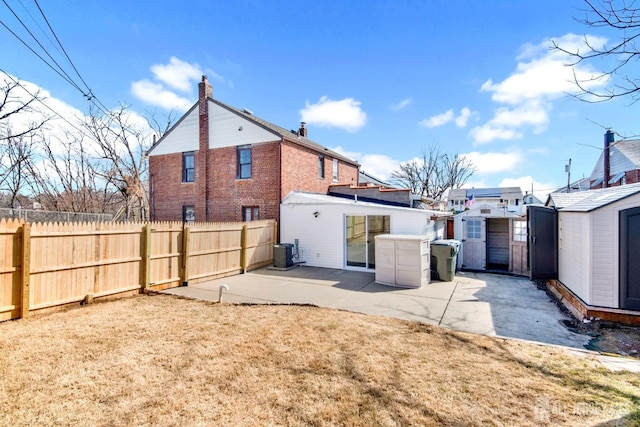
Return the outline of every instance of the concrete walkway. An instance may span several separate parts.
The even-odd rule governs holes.
[[[435,281],[418,289],[405,289],[376,284],[373,273],[300,266],[286,272],[264,268],[244,274],[167,290],[162,292],[201,300],[218,301],[219,286],[226,284],[230,290],[224,292],[223,301],[229,303],[298,303],[417,321],[463,331],[485,335],[520,339],[584,350],[584,346],[590,341],[590,337],[572,332],[563,325],[562,321],[568,319],[548,297],[544,291],[537,289],[528,278],[481,273],[458,272],[453,282]],[[640,371],[640,362],[635,367]],[[622,361],[614,360],[618,365]]]

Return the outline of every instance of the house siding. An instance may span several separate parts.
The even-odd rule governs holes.
[[[430,240],[435,238],[437,232],[433,221],[429,220],[430,211],[402,208],[379,206],[366,206],[355,203],[351,204],[337,203],[335,204],[283,204],[281,208],[281,242],[288,243],[295,243],[295,238],[299,240],[300,261],[305,261],[305,265],[319,267],[340,269],[344,268],[345,246],[345,215],[390,215],[390,234],[406,234],[426,236]],[[313,212],[319,212],[318,217],[314,216]]]
[[[209,127],[209,148],[218,148],[250,144],[258,144],[281,139],[280,137],[258,125],[232,112],[208,99],[209,115],[210,121],[213,125]]]
[[[568,288],[587,304],[590,304],[591,299],[590,292],[590,281],[592,265],[590,258],[591,237],[590,232],[590,217],[587,213],[560,212],[559,215],[559,234],[559,238],[562,243],[562,247],[558,249],[559,280]]]
[[[170,132],[165,135],[160,143],[152,148],[150,155],[156,156],[179,153],[190,151],[195,151],[199,149],[199,111],[197,107],[187,113],[187,114]]]

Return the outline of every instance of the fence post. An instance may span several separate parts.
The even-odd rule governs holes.
[[[183,227],[183,236],[182,253],[183,257],[182,266],[182,286],[188,286],[189,274],[188,264],[189,258],[189,249],[190,231],[190,227]]]
[[[151,250],[151,226],[148,221],[143,228],[144,237],[143,258],[143,277],[142,292],[146,292],[150,284]]]
[[[30,301],[30,223],[24,223],[22,227],[22,236],[21,283],[20,287],[21,291],[21,301],[19,317],[22,318],[27,317],[29,313]]]
[[[241,247],[240,266],[242,270],[243,274],[247,272],[247,241],[248,237],[247,226],[245,223],[242,228],[241,235]]]

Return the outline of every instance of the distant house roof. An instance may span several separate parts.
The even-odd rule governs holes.
[[[256,116],[250,111],[246,109],[239,109],[212,98],[208,98],[208,101],[212,102],[229,111],[267,130],[286,141],[321,152],[326,153],[333,158],[336,158],[345,162],[359,167],[359,163],[306,137],[299,136],[296,130],[288,130]],[[147,152],[148,155],[157,145],[163,141],[166,136],[172,132],[175,128],[179,126],[183,119],[199,106],[197,101],[193,107],[188,110],[164,136],[157,141]]]
[[[386,183],[386,182],[379,179],[368,174],[361,170],[359,171],[359,175],[358,184],[361,185],[368,185],[385,186],[390,187],[390,184]]]
[[[623,172],[640,169],[640,140],[636,139],[634,140],[621,140],[612,143],[610,147],[610,176],[614,176]],[[591,181],[604,177],[604,153],[601,153],[599,158],[590,176]]]
[[[498,187],[494,188],[483,188],[461,189],[450,189],[448,196],[448,200],[461,200],[468,199],[473,195],[476,199],[480,198],[487,199],[485,198],[508,199],[522,199],[523,196],[522,191],[519,187]]]
[[[574,196],[577,200],[572,203],[567,204],[570,199],[560,200],[556,199],[556,201],[564,206],[558,207],[557,203],[555,207],[561,211],[576,212],[589,212],[595,210],[633,195],[640,193],[640,183],[626,185],[593,190],[587,192],[563,194],[554,194],[553,197],[559,196],[563,197]]]
[[[567,191],[567,186],[563,186],[554,191],[553,193],[560,193],[575,192],[586,191],[590,189],[591,185],[590,184],[591,180],[589,177],[585,177],[571,183],[570,183],[569,187],[569,191]]]

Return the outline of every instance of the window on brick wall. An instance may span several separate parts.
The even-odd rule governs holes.
[[[338,181],[338,161],[337,159],[333,159],[332,176],[333,181]]]
[[[324,165],[324,156],[320,155],[318,157],[318,176],[320,179],[324,179],[325,178]]]
[[[251,179],[251,146],[239,146],[237,149],[237,179]]]
[[[259,220],[259,208],[256,206],[245,206],[247,207],[242,207],[242,215],[243,221],[252,221]]]
[[[194,159],[194,152],[183,152],[182,182],[194,182],[195,168],[194,169],[195,164]]]

